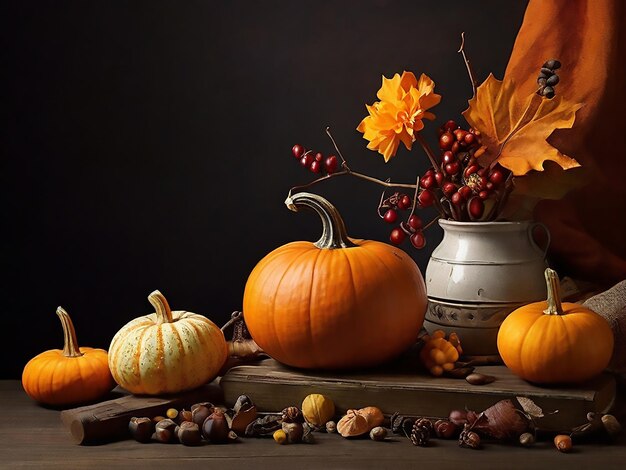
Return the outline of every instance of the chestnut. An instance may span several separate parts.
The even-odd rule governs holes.
[[[129,422],[129,430],[132,437],[137,441],[143,443],[149,442],[154,431],[154,427],[155,423],[151,419],[147,417],[132,417]]]
[[[200,428],[197,424],[189,421],[183,421],[176,429],[176,434],[178,439],[181,444],[191,446],[200,444],[202,439]]]
[[[230,430],[223,411],[219,410],[214,410],[204,421],[202,425],[202,436],[208,441],[214,443],[219,443],[228,442]]]

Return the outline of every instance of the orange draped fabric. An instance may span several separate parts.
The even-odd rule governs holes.
[[[518,84],[520,96],[525,96],[537,89],[536,79],[539,67],[548,59],[556,58],[563,64],[558,73],[561,79],[556,90],[570,101],[585,103],[578,113],[572,130],[556,130],[549,139],[550,143],[579,162],[582,167],[568,171],[581,172],[585,182],[583,186],[572,190],[560,200],[543,200],[534,209],[534,218],[550,227],[552,239],[547,258],[559,274],[607,285],[626,279],[626,11],[626,2],[621,0],[530,0],[505,73],[505,79],[511,79]]]

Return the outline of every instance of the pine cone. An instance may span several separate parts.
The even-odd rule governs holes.
[[[288,423],[304,423],[304,418],[299,408],[295,406],[291,406],[282,410],[282,421]]]
[[[481,445],[480,438],[478,434],[470,430],[469,424],[465,424],[463,431],[460,434],[458,443],[460,447],[465,447],[474,449],[478,449]]]
[[[415,422],[413,426],[409,437],[412,444],[418,446],[426,446],[430,438],[433,428],[433,424],[429,419],[423,418],[418,418]]]

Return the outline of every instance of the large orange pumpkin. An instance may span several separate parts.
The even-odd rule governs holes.
[[[414,260],[403,250],[382,242],[349,238],[340,214],[326,199],[311,193],[298,193],[287,200],[289,209],[310,208],[320,215],[323,225],[323,234],[317,242],[295,241],[279,247],[261,259],[251,272],[244,289],[243,304],[244,319],[252,337],[265,353],[282,363],[299,368],[316,369],[338,369],[370,366],[382,363],[395,357],[411,346],[417,339],[423,321],[427,303],[424,280]]]
[[[547,268],[545,274],[548,290],[548,301],[536,302],[520,307],[507,316],[499,328],[497,339],[498,351],[505,365],[517,375],[531,382],[540,384],[557,383],[577,383],[591,378],[603,371],[608,365],[613,353],[614,338],[608,322],[600,315],[576,303],[561,303],[558,276],[554,270]]]

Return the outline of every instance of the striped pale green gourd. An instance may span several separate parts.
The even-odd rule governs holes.
[[[130,321],[116,333],[110,344],[108,362],[113,377],[120,386],[137,395],[153,395],[173,393],[192,389],[209,382],[217,376],[228,355],[227,346],[223,333],[216,324],[204,316],[186,311],[172,311],[165,297],[159,291],[155,291],[147,297],[157,312]]]

